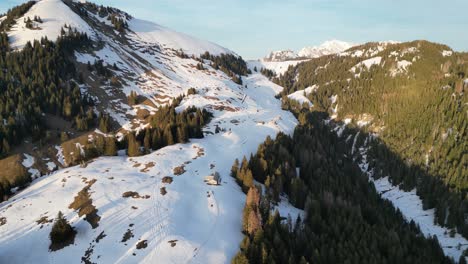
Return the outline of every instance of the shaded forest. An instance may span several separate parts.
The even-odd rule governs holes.
[[[360,169],[349,153],[349,143],[343,138],[339,137],[322,121],[328,117],[327,113],[314,112],[305,114],[300,125],[296,129],[292,138],[280,133],[275,141],[268,138],[250,158],[235,162],[232,168],[232,175],[247,193],[247,199],[243,214],[243,231],[245,236],[240,246],[240,251],[231,263],[453,263],[443,253],[436,238],[424,238],[415,222],[406,222],[401,213],[389,202],[382,199],[364,173]],[[305,211],[305,219],[282,218],[272,205],[278,202],[281,195],[288,195],[291,204]],[[264,184],[264,192],[254,185],[254,181]]]

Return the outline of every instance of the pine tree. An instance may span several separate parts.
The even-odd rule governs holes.
[[[249,264],[249,261],[243,252],[240,252],[232,259],[231,264]]]
[[[151,149],[151,133],[149,129],[147,129],[145,130],[144,143],[144,148],[146,153],[150,153]]]
[[[106,137],[105,144],[104,155],[109,156],[116,156],[117,154],[117,149],[114,137]]]
[[[104,133],[108,133],[110,129],[108,128],[110,127],[109,122],[109,116],[108,114],[104,114],[100,113],[99,118],[99,130],[103,132]]]
[[[138,102],[138,96],[136,92],[135,91],[131,91],[130,95],[128,97],[128,104],[131,106],[136,105]]]
[[[50,235],[50,239],[53,245],[55,244],[59,244],[64,243],[68,241],[74,237],[75,232],[74,230],[68,222],[61,211],[59,211],[52,228]]]
[[[167,125],[163,133],[163,136],[165,141],[165,145],[167,145],[167,146],[175,144],[175,142],[174,137],[172,133],[171,125]]]
[[[134,157],[139,156],[141,155],[140,146],[133,133],[130,133],[127,135],[128,147],[127,153],[129,157]]]

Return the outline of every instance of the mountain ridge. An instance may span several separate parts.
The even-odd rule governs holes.
[[[294,60],[302,60],[320,57],[322,56],[334,54],[342,52],[356,45],[352,43],[338,40],[328,40],[317,46],[311,46],[303,48],[297,52],[292,50],[287,50],[273,51],[262,60],[269,62],[280,62]]]

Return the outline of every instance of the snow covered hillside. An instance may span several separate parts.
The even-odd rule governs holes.
[[[21,48],[29,41],[39,40],[43,37],[46,37],[50,40],[55,40],[60,36],[62,28],[66,25],[76,29],[80,32],[88,34],[88,36],[93,37],[95,36],[94,30],[78,15],[72,11],[69,7],[60,0],[40,0],[22,17],[18,19],[15,26],[11,30],[9,34],[11,44],[13,48]],[[41,17],[42,23],[35,23],[34,28],[26,28],[25,20],[29,18],[32,19],[36,16]]]
[[[26,190],[17,195],[14,199],[1,205],[0,213],[6,218],[6,224],[0,227],[0,262],[19,263],[78,263],[90,248],[87,259],[104,263],[151,263],[156,259],[162,263],[228,263],[235,254],[242,238],[241,229],[241,218],[244,201],[244,195],[229,174],[233,160],[249,154],[269,135],[274,137],[279,131],[291,132],[297,122],[291,114],[280,110],[280,102],[273,97],[281,89],[257,74],[245,79],[248,88],[243,90],[230,83],[223,87],[238,95],[231,104],[235,111],[217,111],[209,130],[214,131],[217,124],[226,131],[189,143],[171,146],[138,158],[118,157],[97,159],[85,168],[75,167],[59,171],[49,176],[38,179]],[[44,217],[50,220],[54,218],[59,210],[63,211],[78,232],[74,245],[53,253],[48,251],[48,238],[52,223],[40,224],[36,221]],[[92,180],[97,180],[91,187],[91,197],[101,219],[95,230],[73,210],[68,208],[76,195]],[[204,177],[216,171],[222,175],[222,186],[209,186],[204,183]],[[123,193],[134,190],[141,196],[150,195],[147,199],[122,198]],[[136,243],[146,240],[148,248],[136,250]],[[174,175],[174,168],[183,166],[185,173],[179,176]],[[124,243],[122,239],[127,230],[131,230],[133,237]],[[172,177],[172,184],[163,183],[163,177]],[[182,105],[200,104],[196,101],[186,100]],[[248,95],[245,104],[241,103],[241,94]],[[102,232],[105,236],[98,243],[96,239]],[[165,196],[160,193],[162,187],[168,192]],[[30,254],[20,254],[26,247]]]
[[[281,110],[281,102],[274,97],[283,89],[257,73],[242,78],[243,85],[236,84],[224,72],[213,69],[206,60],[202,71],[196,68],[198,60],[180,56],[178,50],[197,56],[206,51],[215,54],[232,52],[217,45],[180,34],[152,23],[134,19],[128,21],[129,27],[124,36],[113,30],[106,19],[90,12],[86,18],[79,17],[66,5],[58,0],[41,0],[25,16],[40,15],[43,21],[42,30],[32,31],[23,27],[20,20],[10,34],[16,47],[21,47],[26,41],[46,36],[50,39],[58,36],[62,24],[67,24],[92,35],[97,44],[93,51],[76,53],[76,61],[85,69],[87,63],[102,60],[104,65],[111,65],[120,85],[112,85],[109,80],[98,81],[99,76],[87,74],[80,90],[95,99],[98,108],[109,113],[123,128],[121,132],[141,129],[150,125],[137,115],[142,112],[154,113],[159,106],[171,103],[172,99],[193,88],[198,92],[184,97],[177,111],[193,106],[208,109],[214,116],[208,126],[204,128],[205,138],[193,140],[189,143],[173,145],[137,158],[129,158],[122,153],[117,157],[103,157],[93,160],[88,165],[61,169],[33,181],[31,185],[7,201],[0,204],[0,263],[80,263],[84,261],[104,263],[217,263],[229,263],[238,250],[242,237],[241,220],[245,197],[237,183],[228,175],[234,160],[254,152],[267,136],[275,137],[278,132],[291,133],[298,122],[291,113]],[[49,252],[49,236],[53,220],[61,210],[77,232],[73,245],[57,251]],[[90,224],[71,204],[85,194],[89,195],[90,203],[97,211],[96,223]],[[216,172],[221,175],[221,184],[217,186],[206,185],[204,177]],[[132,106],[128,105],[126,96],[133,91],[145,99]],[[285,203],[278,209],[286,218],[288,213],[295,214],[301,213]],[[36,160],[28,156],[26,165],[32,167]],[[64,150],[57,146],[62,164]]]
[[[231,53],[233,52],[229,50],[211,42],[200,40],[182,33],[179,33],[154,23],[137,19],[132,19],[129,25],[131,30],[140,38],[144,41],[150,43],[157,43],[161,44],[166,48],[171,48],[177,50],[181,49],[186,53],[190,55],[195,55],[197,56],[207,51],[215,55]]]

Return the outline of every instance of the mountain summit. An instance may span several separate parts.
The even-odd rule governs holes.
[[[301,60],[321,57],[321,56],[334,54],[342,52],[354,46],[354,44],[347,42],[336,40],[331,40],[325,42],[318,46],[305,47],[297,52],[290,50],[275,51],[271,52],[268,56],[264,58],[264,61],[271,62],[279,62],[291,60]]]

